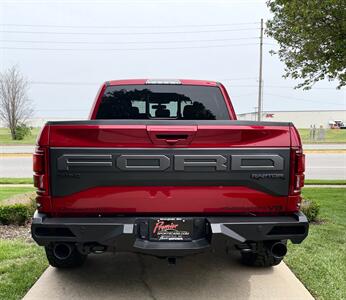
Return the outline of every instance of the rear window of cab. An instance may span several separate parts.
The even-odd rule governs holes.
[[[167,119],[190,120],[230,120],[228,110],[223,96],[219,87],[184,85],[170,85],[164,84],[146,85],[126,85],[108,86],[103,95],[97,112],[96,119]]]

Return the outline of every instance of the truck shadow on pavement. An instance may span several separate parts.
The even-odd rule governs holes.
[[[269,276],[274,272],[274,268],[265,269],[253,268],[242,266],[236,253],[230,255],[224,254],[215,254],[207,253],[178,260],[176,265],[168,265],[167,261],[153,257],[126,253],[90,255],[87,262],[82,268],[74,270],[62,270],[50,269],[49,287],[46,294],[40,294],[44,299],[154,299],[249,299],[251,292],[251,276]],[[45,273],[40,280],[45,281]]]

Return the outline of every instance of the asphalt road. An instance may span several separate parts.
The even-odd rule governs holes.
[[[324,154],[314,153],[312,154],[306,154],[306,166],[305,179],[346,179],[346,153],[334,154]]]
[[[224,254],[214,255],[209,253],[185,258],[177,262],[177,266],[168,265],[166,261],[152,257],[133,254],[119,253],[121,254],[106,254],[90,256],[85,266],[75,270],[59,270],[49,267],[24,298],[24,300],[49,299],[149,299],[221,299],[282,299],[314,299],[284,263],[272,268],[264,269],[241,266],[235,252],[232,256]]]
[[[346,179],[346,153],[312,153],[310,154],[306,154],[306,172],[305,174],[307,179]],[[24,156],[6,156],[8,155],[0,156],[0,177],[32,177],[32,159],[30,155]]]

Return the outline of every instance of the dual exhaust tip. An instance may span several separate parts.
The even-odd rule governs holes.
[[[265,246],[275,258],[281,259],[282,258],[287,254],[287,248],[285,243],[281,242],[273,242],[275,243],[266,244],[266,246]],[[255,252],[255,250],[250,248],[244,248],[240,251],[247,253]]]
[[[71,245],[67,243],[55,243],[53,247],[53,252],[54,256],[61,260],[65,260],[69,258],[71,255],[73,251],[74,246]]]
[[[76,247],[75,245],[68,243],[60,242],[62,243],[55,243],[53,247],[53,252],[56,257],[61,260],[65,260],[69,258],[73,253]],[[106,251],[106,247],[101,245],[94,245],[87,249],[91,252],[97,254],[102,253]]]
[[[284,257],[287,253],[287,248],[286,244],[285,244],[281,242],[277,242],[273,244],[272,244],[270,248],[270,251],[272,255],[276,258],[280,258]]]

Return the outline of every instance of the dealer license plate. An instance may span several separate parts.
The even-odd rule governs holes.
[[[158,241],[187,241],[191,240],[193,228],[193,219],[177,218],[158,218],[150,220],[150,239]]]

